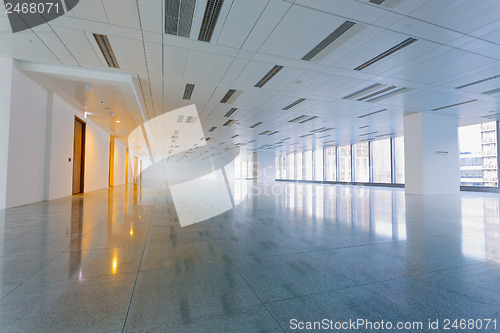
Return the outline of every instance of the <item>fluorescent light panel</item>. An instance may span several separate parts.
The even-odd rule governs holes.
[[[223,116],[225,117],[229,117],[238,109],[236,108],[232,108]]]
[[[183,99],[188,100],[190,100],[194,89],[195,84],[188,84],[190,83],[186,84],[185,89],[183,96]]]
[[[385,85],[378,83],[376,83],[358,91],[343,97],[343,99],[347,99],[352,100],[376,90],[385,86]]]
[[[284,108],[282,109],[284,110],[288,110],[293,107],[301,103],[306,100],[303,98],[301,98],[296,101],[290,104]]]
[[[477,99],[474,99],[466,101],[463,102],[450,105],[437,108],[430,110],[432,111],[436,111],[453,107],[469,103],[477,101]]]
[[[358,117],[358,118],[362,118],[374,115],[375,114],[382,112],[387,110],[388,109],[384,109],[380,110],[363,115],[359,116]]]

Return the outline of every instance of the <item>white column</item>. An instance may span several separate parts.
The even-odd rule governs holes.
[[[7,187],[8,156],[9,146],[10,120],[11,106],[12,81],[13,59],[0,57],[0,82],[0,209],[6,209]]]
[[[451,116],[425,112],[409,114],[404,117],[404,139],[405,161],[405,190],[407,194],[452,194],[459,193],[460,187],[460,180],[458,134],[458,122],[456,116]]]

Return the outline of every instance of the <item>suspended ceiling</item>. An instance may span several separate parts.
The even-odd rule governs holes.
[[[295,0],[224,0],[209,42],[198,40],[208,0],[193,0],[192,20],[179,27],[179,36],[171,34],[172,26],[164,27],[166,6],[162,0],[82,0],[71,12],[48,23],[13,35],[2,3],[0,7],[0,53],[22,60],[23,70],[43,86],[56,92],[113,134],[125,139],[132,130],[143,122],[178,108],[195,104],[206,137],[210,137],[210,144],[226,148],[241,146],[245,149],[303,149],[394,137],[403,134],[403,115],[415,112],[432,112],[457,116],[461,125],[500,119],[500,77],[500,3],[496,0],[401,0]],[[110,68],[92,34],[107,35],[120,69]],[[230,89],[236,91],[225,103],[221,103]],[[194,85],[189,100],[186,84]],[[188,8],[190,0],[181,0]]]

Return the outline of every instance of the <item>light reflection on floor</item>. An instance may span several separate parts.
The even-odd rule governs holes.
[[[268,186],[256,185],[250,181],[236,181],[232,187],[236,208],[204,222],[181,228],[169,191],[153,190],[131,185],[0,211],[0,331],[164,331],[183,332],[206,331],[290,331],[290,318],[347,320],[361,317],[373,320],[420,320],[426,323],[429,318],[499,318],[500,295],[500,194],[466,192],[453,196],[406,196],[403,189],[287,183],[281,182]]]

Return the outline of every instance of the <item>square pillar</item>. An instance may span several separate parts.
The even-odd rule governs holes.
[[[460,190],[460,177],[458,135],[458,122],[457,117],[432,113],[422,112],[404,115],[404,140],[405,162],[405,190],[407,194],[457,194]]]

